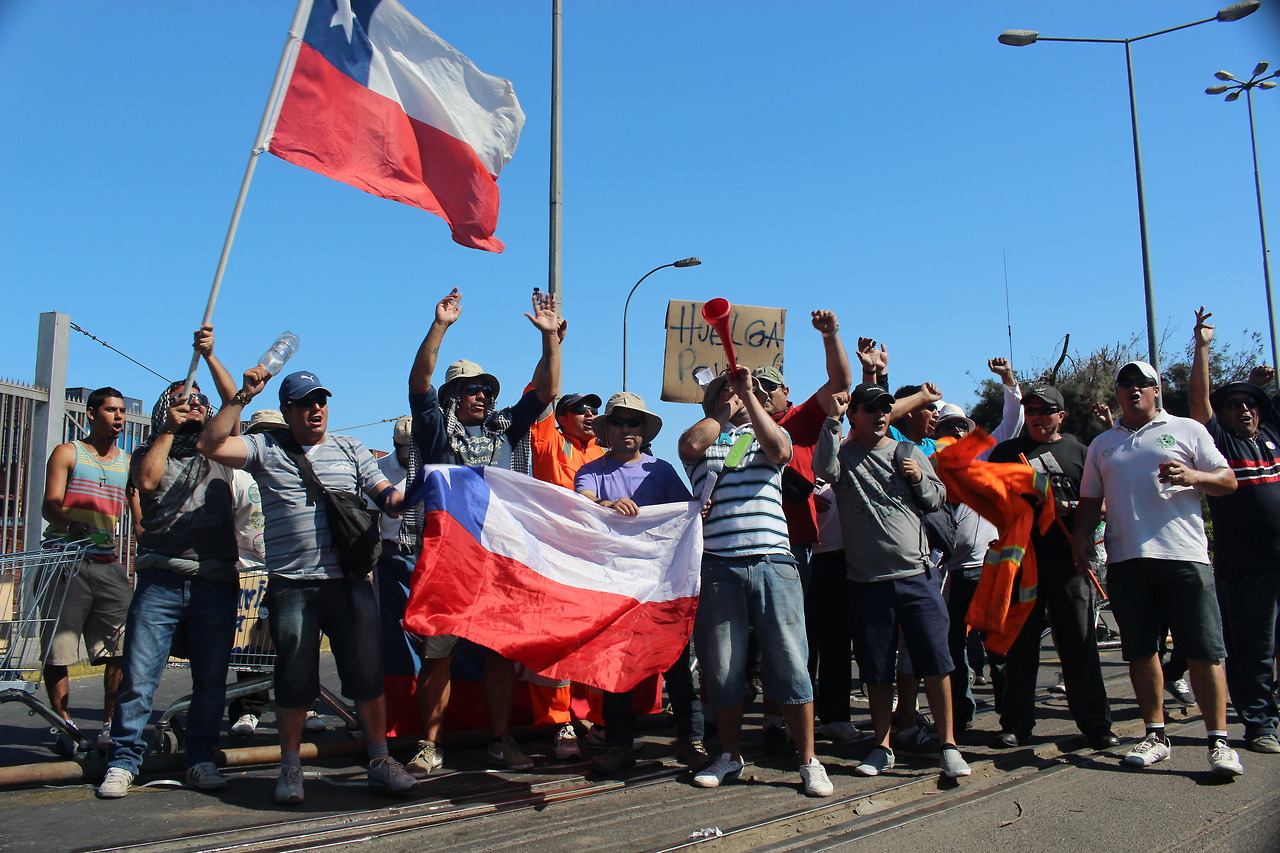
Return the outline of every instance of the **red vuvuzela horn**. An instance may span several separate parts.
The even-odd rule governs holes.
[[[729,373],[736,372],[737,362],[729,327],[732,304],[725,298],[716,298],[704,303],[702,310],[702,316],[716,331],[720,338],[726,354]]]

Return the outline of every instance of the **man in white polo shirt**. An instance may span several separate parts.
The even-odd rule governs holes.
[[[1122,651],[1147,730],[1145,738],[1122,758],[1126,765],[1142,768],[1171,757],[1169,742],[1165,735],[1158,649],[1166,624],[1174,639],[1175,651],[1188,660],[1190,677],[1208,735],[1208,761],[1214,774],[1231,778],[1243,772],[1237,753],[1228,746],[1226,726],[1225,649],[1198,492],[1218,497],[1236,490],[1236,478],[1204,427],[1193,419],[1171,416],[1159,406],[1159,377],[1150,364],[1133,360],[1119,369],[1114,386],[1122,417],[1090,445],[1085,463],[1073,546],[1078,572],[1085,574],[1094,551],[1093,536],[1106,502],[1106,546],[1109,559],[1108,583],[1112,608],[1122,635]]]

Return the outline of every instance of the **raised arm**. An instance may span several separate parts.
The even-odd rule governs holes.
[[[754,379],[746,368],[741,367],[730,376],[729,383],[738,397],[742,399],[753,429],[756,439],[769,461],[777,465],[784,465],[791,461],[793,454],[791,440],[787,434],[766,411],[754,391]]]
[[[998,443],[1017,436],[1022,431],[1025,415],[1021,405],[1022,394],[1011,366],[1006,358],[997,357],[988,360],[988,369],[1000,378],[1004,400],[1001,422],[993,432],[992,437]]]
[[[213,378],[215,387],[219,395],[221,405],[225,406],[235,394],[237,390],[234,379],[230,373],[215,355],[213,325],[206,324],[194,333],[194,340],[193,347],[204,359]],[[239,426],[237,422],[234,434],[238,434]]]
[[[438,358],[439,349],[448,328],[460,317],[462,296],[456,286],[449,294],[437,303],[433,321],[417,352],[408,380],[410,393],[423,393],[431,387],[431,381]]]
[[[877,343],[874,339],[866,337],[859,337],[856,354],[861,366],[862,373],[860,382],[864,384],[877,384],[887,386],[887,366],[889,355],[886,348],[881,344],[877,350]]]
[[[889,420],[891,424],[907,414],[923,406],[936,403],[944,397],[942,393],[934,383],[924,383],[919,391],[900,400],[896,400],[889,415]]]
[[[841,419],[848,408],[850,396],[847,391],[840,391],[823,400],[828,417],[823,426],[815,446],[812,466],[815,475],[829,483],[837,482],[841,473],[838,456],[841,428]]]
[[[1196,320],[1193,335],[1193,360],[1189,383],[1188,401],[1191,417],[1203,424],[1208,422],[1213,414],[1210,402],[1210,384],[1209,365],[1210,347],[1214,337],[1214,325],[1205,322],[1213,315],[1202,306],[1195,312]]]
[[[133,483],[141,493],[150,494],[158,488],[166,468],[167,461],[172,447],[173,437],[182,427],[189,417],[191,409],[186,397],[182,397],[183,403],[169,407],[165,425],[156,436],[145,454],[135,458],[137,463],[132,472]],[[234,389],[224,399],[224,406],[235,393]],[[233,429],[238,432],[239,420],[235,419]]]
[[[211,460],[237,468],[243,467],[248,457],[244,440],[232,433],[242,418],[243,408],[265,388],[272,375],[264,366],[256,365],[244,372],[244,384],[218,412],[202,431],[197,443],[197,450]]]
[[[545,405],[550,404],[560,392],[561,368],[561,325],[563,321],[557,314],[554,299],[550,294],[537,293],[533,295],[533,313],[525,315],[542,335],[542,351],[538,369],[535,370],[535,390],[541,403]]]
[[[835,313],[829,310],[814,310],[812,314],[812,323],[815,329],[822,334],[828,380],[822,389],[827,394],[833,394],[842,390],[847,390],[851,387],[853,378],[852,371],[846,350],[839,336],[839,324]]]

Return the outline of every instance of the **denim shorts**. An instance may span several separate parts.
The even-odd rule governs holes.
[[[342,694],[354,702],[376,699],[384,694],[380,620],[372,585],[368,580],[350,581],[344,579],[296,580],[272,576],[269,580],[267,594],[270,630],[276,651],[274,678],[277,705],[286,708],[308,707],[319,693],[320,633],[328,637],[340,680]]]
[[[743,701],[747,695],[748,633],[753,628],[760,652],[765,699],[781,704],[806,704],[814,698],[807,668],[808,650],[804,617],[803,595],[798,568],[790,558],[764,555],[729,557],[703,554],[701,577],[701,591],[694,629],[695,647],[701,664],[708,701],[714,707],[727,707]]]
[[[1226,657],[1222,623],[1212,571],[1207,563],[1149,558],[1140,558],[1110,564],[1108,586],[1112,611],[1120,631],[1122,656],[1125,661],[1139,660],[1158,652],[1166,630],[1173,636],[1173,653],[1187,660],[1220,661]]]
[[[949,617],[937,582],[923,573],[900,579],[871,582],[848,582],[847,592],[850,626],[854,650],[862,680],[869,685],[883,686],[895,684],[899,629],[910,657],[912,674],[922,678],[951,672],[954,667],[948,648]]]

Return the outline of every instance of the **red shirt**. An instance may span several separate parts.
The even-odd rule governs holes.
[[[784,412],[774,415],[774,420],[789,432],[793,447],[793,456],[788,466],[811,482],[815,479],[812,464],[814,450],[820,431],[827,417],[824,406],[816,393],[802,404],[789,406]],[[818,537],[816,508],[811,495],[805,501],[783,500],[783,508],[792,545],[816,543]]]

